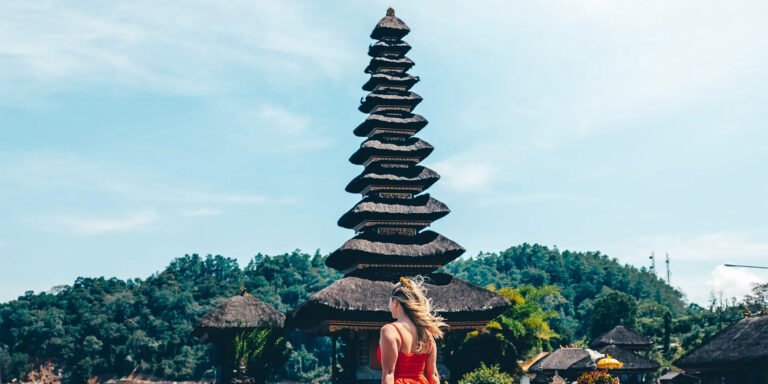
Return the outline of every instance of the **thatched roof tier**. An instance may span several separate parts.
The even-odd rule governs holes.
[[[414,92],[394,90],[387,90],[385,91],[375,91],[370,93],[365,97],[361,99],[361,104],[358,109],[364,113],[369,113],[377,106],[383,105],[392,106],[403,106],[407,107],[411,110],[422,101],[422,97]]]
[[[622,368],[615,369],[611,370],[618,373],[624,373],[655,372],[660,366],[657,362],[650,360],[635,353],[629,350],[616,345],[609,345],[598,349],[597,351],[603,354],[609,355],[624,364]]]
[[[433,231],[423,231],[414,236],[404,236],[394,237],[365,232],[358,235],[344,243],[341,247],[330,254],[326,260],[326,265],[332,268],[343,271],[358,268],[361,264],[371,266],[382,266],[389,264],[396,266],[402,266],[410,264],[416,264],[429,267],[433,271],[455,259],[465,252],[464,248],[447,238]]]
[[[597,348],[608,345],[615,345],[623,347],[627,349],[650,349],[653,343],[650,338],[628,328],[622,325],[617,325],[616,327],[592,340],[588,345],[592,348]]]
[[[379,21],[370,36],[373,39],[379,40],[388,39],[394,40],[402,38],[410,32],[410,28],[400,19],[396,17],[394,9],[388,8],[386,16]]]
[[[314,295],[305,303],[294,311],[288,326],[310,329],[325,325],[326,329],[318,329],[322,334],[331,331],[327,325],[336,324],[337,330],[344,328],[345,321],[349,329],[369,326],[376,327],[392,321],[388,301],[395,283],[388,281],[378,281],[355,277],[346,277],[336,281]],[[479,327],[496,317],[508,307],[509,303],[504,297],[446,274],[433,274],[428,276],[429,281],[426,285],[426,293],[439,313],[446,318],[449,325],[454,324],[458,325],[472,323]]]
[[[345,191],[352,193],[362,193],[372,187],[376,186],[397,191],[399,187],[410,188],[415,192],[419,192],[428,188],[437,181],[441,177],[436,172],[428,168],[421,166],[412,166],[408,168],[383,168],[376,165],[372,165],[366,169],[346,186]]]
[[[369,136],[377,128],[385,128],[391,130],[402,130],[407,134],[413,134],[417,132],[427,125],[428,121],[420,115],[410,113],[389,111],[384,113],[376,113],[370,114],[364,122],[354,129],[354,134],[361,137]]]
[[[282,328],[286,316],[268,304],[249,294],[245,293],[226,300],[209,313],[203,317],[193,331],[193,335],[202,338],[210,338],[221,336],[232,335],[241,331],[259,328]]]
[[[356,152],[349,159],[352,164],[363,165],[370,160],[372,156],[388,158],[413,158],[417,159],[416,163],[420,162],[430,154],[434,149],[429,143],[417,138],[408,138],[404,140],[389,140],[382,138],[373,138],[364,141]]]
[[[373,73],[369,80],[363,85],[362,89],[368,91],[373,91],[377,86],[382,85],[398,86],[405,87],[405,89],[409,89],[419,81],[419,77],[405,73],[390,72]]]
[[[689,370],[698,370],[730,368],[764,367],[768,365],[768,316],[745,317],[718,333],[708,341],[689,351],[673,363],[675,366]]]
[[[410,58],[406,57],[397,58],[383,57],[373,57],[364,72],[370,74],[380,73],[380,69],[384,73],[388,72],[391,73],[404,73],[414,66],[415,64]]]
[[[372,57],[381,56],[390,53],[396,54],[401,56],[406,54],[412,48],[407,42],[400,40],[381,40],[374,43],[369,46],[368,55]]]
[[[529,367],[528,372],[562,371],[575,370],[590,370],[595,369],[594,357],[589,350],[582,348],[559,348],[534,363]]]
[[[357,227],[361,222],[370,220],[381,221],[407,221],[432,222],[447,215],[450,211],[445,204],[433,198],[428,194],[424,194],[412,199],[404,200],[397,200],[366,198],[360,202],[342,216],[338,221],[338,225],[345,228],[353,229]]]

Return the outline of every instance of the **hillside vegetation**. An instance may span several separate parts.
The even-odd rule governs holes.
[[[173,260],[164,270],[144,279],[79,278],[71,285],[54,287],[50,292],[38,293],[29,292],[15,300],[0,305],[0,366],[4,380],[22,379],[42,365],[52,363],[63,372],[65,381],[77,383],[92,377],[120,377],[135,373],[171,380],[196,380],[213,376],[208,346],[191,337],[191,331],[197,320],[223,300],[237,293],[242,284],[254,295],[282,311],[288,312],[341,275],[324,266],[325,255],[295,252],[275,256],[257,255],[242,269],[235,259],[219,256],[188,255]],[[616,321],[599,309],[608,301],[622,300],[631,313],[619,320],[656,339],[660,347],[657,358],[664,363],[709,336],[725,325],[739,318],[740,312],[734,303],[714,303],[708,308],[686,305],[683,294],[645,270],[623,265],[601,253],[561,251],[543,246],[523,244],[498,253],[487,253],[453,262],[444,270],[472,283],[500,290],[518,304],[498,321],[497,337],[504,334],[506,325],[522,327],[536,322],[527,321],[525,316],[536,316],[538,328],[547,331],[531,333],[528,337],[509,333],[506,338],[525,345],[513,358],[523,358],[542,349],[553,349],[559,345],[583,343],[597,330],[614,325]],[[288,379],[311,381],[326,376],[330,370],[330,341],[326,338],[307,339],[298,331],[289,334],[290,358],[278,376]],[[481,340],[483,336],[476,333],[458,341],[464,345],[453,347],[470,351],[472,339]]]

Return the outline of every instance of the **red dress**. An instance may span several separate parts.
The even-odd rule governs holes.
[[[430,348],[427,353],[421,354],[399,352],[395,366],[394,381],[395,384],[430,384],[424,375],[426,364],[431,348],[431,343]],[[377,349],[377,356],[380,364],[382,360],[380,345]],[[403,339],[399,329],[395,324],[394,326],[400,336],[401,340]]]

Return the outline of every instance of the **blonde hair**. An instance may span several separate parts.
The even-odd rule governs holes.
[[[399,281],[395,286],[391,294],[391,298],[398,301],[404,309],[404,311],[409,318],[416,326],[418,342],[416,351],[421,351],[424,347],[430,345],[430,337],[437,339],[442,338],[444,333],[442,329],[448,326],[444,321],[445,319],[437,314],[433,309],[431,299],[427,298],[425,294],[425,284],[423,276],[416,276],[409,279],[402,276]]]

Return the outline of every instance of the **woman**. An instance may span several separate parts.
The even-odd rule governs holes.
[[[440,384],[440,379],[436,368],[437,350],[435,340],[442,338],[443,334],[442,328],[447,326],[444,322],[442,317],[436,315],[431,306],[431,302],[424,294],[424,277],[418,276],[412,279],[400,278],[400,282],[396,284],[390,297],[389,308],[395,322],[389,323],[381,328],[379,344],[377,354],[382,366],[382,384]]]

